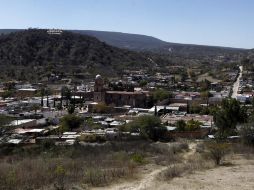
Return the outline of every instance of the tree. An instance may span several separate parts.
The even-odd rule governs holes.
[[[11,97],[13,94],[14,93],[13,90],[6,90],[8,91],[4,91],[2,94],[2,98],[5,99]]]
[[[72,104],[70,104],[67,109],[68,109],[68,113],[71,114],[73,114],[75,110],[75,106]]]
[[[252,145],[253,147],[254,143],[254,126],[252,121],[251,123],[245,124],[245,125],[241,127],[240,131],[240,135],[243,143],[246,145]]]
[[[196,81],[197,80],[197,76],[195,72],[191,69],[189,69],[189,75],[192,81]]]
[[[194,131],[200,129],[200,127],[202,123],[196,120],[190,119],[192,120],[187,121],[186,126],[186,130],[190,131]]]
[[[186,70],[182,71],[180,72],[182,73],[179,73],[181,77],[181,81],[183,82],[188,78],[188,74]]]
[[[200,84],[201,91],[208,91],[211,85],[210,81],[206,80],[203,80]]]
[[[33,104],[32,106],[32,110],[36,113],[37,113],[37,110],[41,108],[41,106],[37,104]]]
[[[58,103],[56,107],[58,111],[59,110],[62,110],[63,108],[61,103]]]
[[[234,134],[237,123],[243,123],[247,121],[248,116],[245,108],[240,106],[240,104],[237,100],[233,99],[224,99],[222,103],[221,109],[218,110],[215,114],[215,124],[218,128],[218,132],[217,134],[220,138],[224,138],[228,136],[229,135]]]
[[[189,105],[189,111],[190,113],[194,113],[199,114],[202,110],[202,106],[201,108],[200,104],[196,103],[191,103],[193,104]]]
[[[12,120],[13,122],[13,118],[11,118],[11,117],[0,114],[0,133],[3,132],[1,131],[6,129],[6,125],[10,123]],[[7,128],[10,129],[10,127]]]
[[[152,94],[153,100],[154,102],[158,102],[163,100],[168,99],[171,97],[171,93],[170,92],[163,89],[156,89]]]
[[[83,122],[82,118],[79,117],[74,115],[75,114],[67,114],[69,115],[65,115],[61,120],[61,125],[60,123],[61,129],[61,131],[66,131],[71,130],[71,131],[76,128],[79,128]]]
[[[51,107],[49,105],[49,95],[53,94],[52,93],[50,89],[48,88],[45,89],[45,93],[47,100],[47,104],[46,102],[47,107]]]
[[[200,127],[202,123],[196,120],[190,119],[192,120],[190,120],[186,122],[184,120],[180,120],[176,122],[176,126],[178,131],[194,131],[200,129]]]
[[[163,137],[164,133],[166,132],[166,128],[163,126],[161,124],[160,118],[153,116],[149,115],[145,115],[137,118],[126,126],[132,131],[140,132],[141,136],[147,138],[154,140],[157,140]]]
[[[41,100],[41,107],[45,106],[44,105],[43,99],[45,94],[46,94],[46,92],[45,88],[41,88],[40,90]]]
[[[178,120],[176,123],[176,127],[178,131],[185,131],[186,126],[186,122],[183,120]]]
[[[98,113],[108,113],[110,111],[110,107],[108,106],[104,103],[97,103],[99,104],[95,105],[93,112]]]
[[[201,98],[207,100],[211,95],[209,91],[207,90],[203,91],[200,93]]]
[[[69,88],[67,86],[63,86],[61,90],[61,98],[64,98],[66,101],[67,106],[68,104],[68,103],[71,99],[71,92]]]
[[[145,80],[141,80],[139,83],[140,86],[143,87],[147,85],[147,81]]]

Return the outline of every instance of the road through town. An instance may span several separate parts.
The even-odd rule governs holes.
[[[242,76],[243,66],[239,66],[240,71],[239,75],[237,79],[233,85],[232,92],[233,90],[231,97],[231,98],[235,98],[236,100],[237,96],[240,83],[240,80]]]

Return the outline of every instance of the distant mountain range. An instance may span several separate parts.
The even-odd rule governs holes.
[[[156,53],[168,54],[172,54],[182,56],[210,56],[227,55],[245,52],[249,50],[238,48],[220,47],[214,46],[196,45],[186,44],[182,44],[166,42],[156,38],[149,36],[136,34],[132,34],[116,32],[97,31],[89,30],[68,30],[72,32],[81,34],[88,35],[95,37],[101,41],[113,46],[126,49],[138,51],[150,51]],[[19,29],[0,29],[0,34],[2,33],[4,34],[19,31]]]

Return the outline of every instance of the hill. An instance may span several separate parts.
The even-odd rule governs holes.
[[[77,72],[75,71],[93,73],[100,72],[112,75],[122,71],[122,69],[133,69],[142,68],[151,64],[143,54],[113,47],[102,42],[93,37],[82,34],[75,34],[71,32],[65,31],[60,35],[52,34],[48,34],[46,30],[29,29],[21,31],[5,34],[0,36],[0,65],[2,70],[9,70],[12,68],[16,70],[19,67],[25,68],[25,72],[29,74],[30,69],[33,68],[41,67],[45,68],[45,72],[56,71],[67,72]]]
[[[89,35],[98,38],[98,39],[107,43],[113,46],[115,46],[121,48],[129,49],[139,51],[156,50],[154,49],[160,48],[166,45],[168,43],[153,37],[149,36],[136,34],[132,34],[117,32],[98,31],[86,30],[71,30],[72,32]]]
[[[95,37],[101,41],[113,46],[126,49],[138,51],[150,51],[156,53],[169,54],[169,55],[173,54],[177,56],[189,56],[193,57],[200,56],[211,56],[230,55],[234,55],[238,53],[244,53],[247,51],[244,49],[237,48],[221,47],[211,46],[199,45],[183,44],[167,42],[161,40],[150,36],[117,32],[98,31],[88,30],[69,30],[72,32]],[[1,29],[0,33],[9,33],[18,30],[14,29]]]
[[[183,44],[167,42],[161,40],[150,36],[136,34],[132,34],[116,32],[99,31],[83,30],[70,30],[73,32],[77,33],[90,35],[95,37],[102,41],[103,41],[109,44],[120,48],[124,48],[137,51],[151,51],[156,53],[171,54],[186,56],[194,56],[198,55],[207,56],[215,56],[220,55],[233,54],[246,51],[244,49],[236,48],[225,47],[209,46],[201,45]]]

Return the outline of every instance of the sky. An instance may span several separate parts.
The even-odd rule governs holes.
[[[222,46],[245,48],[254,48],[254,0],[0,0],[0,29],[13,29],[42,28],[73,29],[111,31],[140,34],[152,36],[170,42]]]

